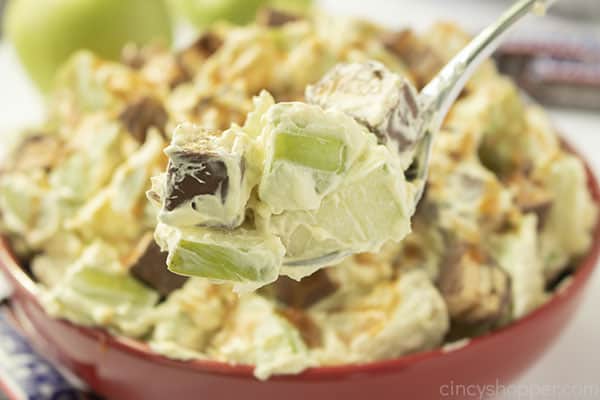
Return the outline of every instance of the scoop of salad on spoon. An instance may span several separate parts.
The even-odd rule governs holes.
[[[340,64],[306,91],[306,102],[276,103],[266,91],[255,98],[255,107],[243,126],[233,126],[224,132],[210,132],[190,124],[177,127],[166,153],[169,158],[168,170],[153,179],[153,186],[147,197],[160,208],[155,237],[162,249],[169,252],[167,267],[174,273],[233,283],[236,290],[252,290],[274,281],[281,273],[298,279],[351,254],[377,250],[387,241],[401,241],[410,231],[410,220],[424,191],[433,139],[450,107],[474,71],[498,46],[502,38],[516,22],[533,10],[537,11],[550,5],[551,0],[519,0],[494,23],[482,32],[443,68],[419,94],[409,82],[376,62]]]

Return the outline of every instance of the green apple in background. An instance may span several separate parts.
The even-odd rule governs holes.
[[[268,2],[270,7],[280,9],[285,11],[296,12],[301,13],[306,11],[312,6],[313,2],[312,0],[269,0]]]
[[[187,19],[194,25],[199,28],[203,28],[217,21],[225,21],[240,25],[248,23],[252,21],[261,7],[274,7],[280,9],[296,12],[302,12],[307,10],[312,3],[312,0],[170,0],[173,5],[178,11],[180,15]]]
[[[173,4],[182,16],[188,20],[194,25],[200,29],[218,21],[227,21],[236,24],[245,24],[253,20],[261,6],[266,4],[268,0],[171,0]]]
[[[89,49],[106,58],[117,59],[124,45],[129,42],[143,44],[155,40],[170,44],[172,36],[171,22],[167,7],[164,0],[10,0],[7,6],[5,20],[6,34],[13,44],[23,65],[35,83],[44,91],[51,89],[54,76],[61,64],[74,52],[79,49]]]

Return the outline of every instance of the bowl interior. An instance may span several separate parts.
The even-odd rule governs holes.
[[[205,360],[180,361],[167,358],[152,351],[146,343],[126,337],[112,334],[101,328],[92,328],[76,325],[64,320],[57,320],[62,324],[109,347],[131,354],[142,359],[177,368],[192,369],[204,372],[253,377],[253,365],[233,365],[217,361]],[[505,327],[472,339],[458,348],[453,348],[452,351],[458,351],[479,346],[492,338],[504,335],[510,335],[522,325],[533,324],[544,315],[552,312],[557,306],[582,290],[596,266],[600,252],[600,221],[593,231],[593,245],[586,255],[579,260],[577,269],[570,277],[570,283],[561,286],[559,292],[546,303],[526,316]],[[445,355],[449,352],[449,347],[443,347],[434,350],[416,353],[397,358],[361,364],[328,366],[311,368],[298,375],[275,376],[275,380],[303,380],[313,378],[338,377],[359,373],[366,373],[403,367],[428,359]],[[36,284],[17,260],[6,238],[0,238],[0,265],[14,286],[15,291],[14,296],[40,309],[43,309],[37,297],[39,291]],[[588,186],[595,202],[600,208],[600,186],[588,164],[585,163],[588,179]],[[573,154],[579,155],[570,145],[564,143],[565,148]],[[28,334],[38,335],[36,331]]]

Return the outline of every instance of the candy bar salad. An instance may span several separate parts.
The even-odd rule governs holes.
[[[321,15],[273,19],[267,16],[244,28],[219,25],[205,32],[190,46],[173,54],[158,47],[127,48],[120,63],[107,62],[87,52],[77,54],[63,69],[57,89],[50,101],[46,124],[24,132],[0,171],[1,230],[38,284],[41,302],[49,314],[144,341],[157,352],[177,359],[208,359],[254,365],[257,378],[266,379],[274,374],[297,373],[311,366],[362,363],[431,349],[457,339],[473,337],[505,325],[528,314],[551,296],[558,280],[589,247],[597,213],[587,189],[583,163],[563,149],[543,110],[522,101],[513,82],[499,75],[491,62],[482,67],[454,106],[436,142],[425,196],[415,209],[406,200],[412,191],[405,158],[390,150],[411,141],[410,131],[402,130],[401,138],[381,136],[387,113],[370,106],[383,103],[350,97],[334,83],[340,70],[359,78],[363,70],[380,70],[386,88],[401,94],[403,79],[420,89],[469,38],[453,25],[439,24],[419,35],[407,30],[394,32],[362,21]],[[315,271],[280,267],[284,251],[303,256],[318,248],[380,249],[347,257],[335,265]]]

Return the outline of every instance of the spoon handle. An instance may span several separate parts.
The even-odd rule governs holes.
[[[451,106],[475,71],[477,67],[495,51],[504,37],[516,23],[531,11],[535,11],[539,8],[543,11],[556,0],[519,0],[514,3],[497,21],[486,28],[477,36],[442,69],[431,82],[424,87],[419,95],[423,110],[423,126],[424,136],[419,144],[423,157],[416,165],[416,177],[423,182],[427,179],[428,169],[431,146],[434,134],[439,130]],[[417,195],[417,201],[422,195],[423,189]]]
[[[486,28],[478,35],[442,69],[428,85],[422,89],[420,96],[423,102],[424,109],[428,114],[428,119],[431,123],[429,129],[436,131],[441,125],[449,109],[475,71],[498,47],[502,40],[512,27],[526,15],[538,7],[547,7],[552,1],[532,0],[518,0],[497,21]]]

